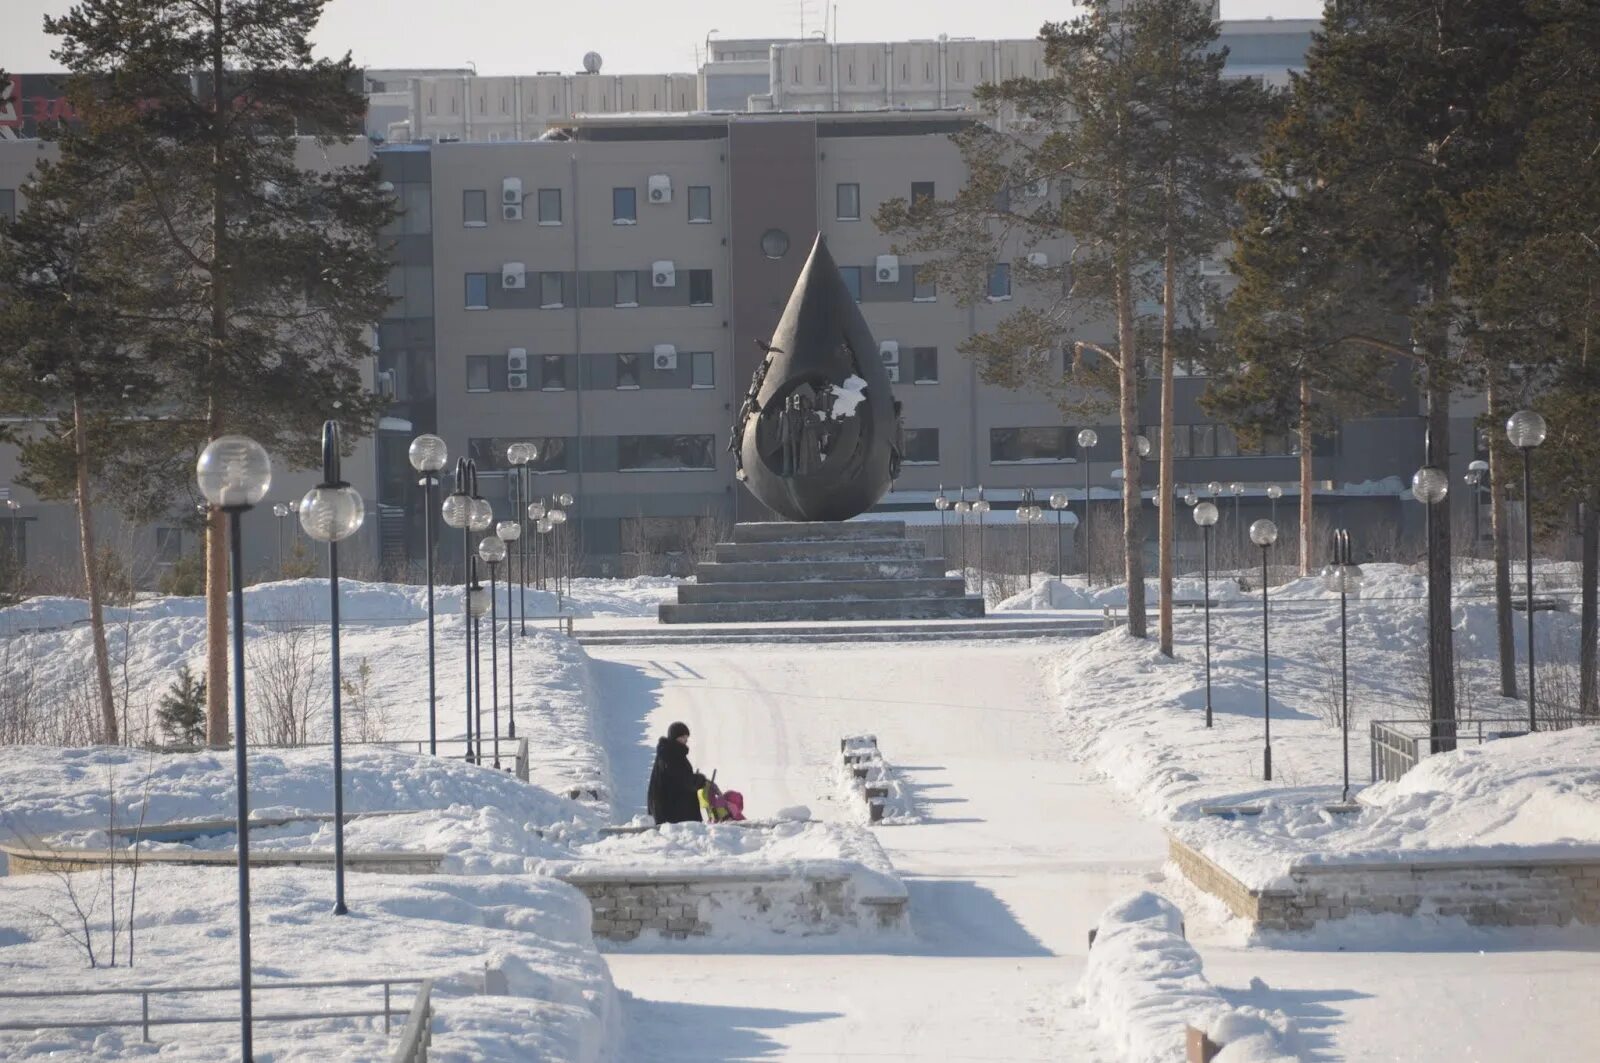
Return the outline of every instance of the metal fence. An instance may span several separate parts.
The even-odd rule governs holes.
[[[239,991],[238,982],[210,985],[146,986],[99,989],[0,991],[0,1001],[64,998],[129,996],[139,998],[139,1017],[86,1019],[77,1021],[15,1021],[0,1023],[0,1031],[32,1031],[50,1029],[74,1029],[139,1027],[144,1041],[149,1043],[151,1027],[240,1022],[240,1014],[210,1015],[151,1015],[152,997]],[[252,995],[281,990],[382,988],[382,1004],[323,1011],[258,1012],[252,1017],[255,1022],[382,1018],[386,1037],[392,1030],[392,1017],[408,1013],[394,1007],[393,990],[396,986],[419,985],[419,1000],[432,984],[423,978],[392,978],[386,979],[333,980],[253,983]],[[409,1012],[415,1022],[416,1005]],[[424,1010],[431,1017],[431,1003]],[[425,1055],[404,1058],[426,1059]]]
[[[392,1058],[392,1063],[426,1063],[431,1042],[432,1017],[433,1013],[431,999],[432,979],[422,981],[408,1019]]]
[[[1369,725],[1371,782],[1392,781],[1399,778],[1433,750],[1435,743],[1478,744],[1500,738],[1528,734],[1526,722],[1512,717],[1473,716],[1455,720],[1399,719],[1372,721]]]

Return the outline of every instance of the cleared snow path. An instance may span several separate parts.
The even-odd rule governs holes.
[[[1165,858],[1164,837],[1070,759],[1056,732],[1041,663],[1046,647],[942,644],[893,648],[805,647],[593,648],[603,741],[610,751],[620,818],[641,812],[655,738],[676,718],[692,727],[691,757],[698,768],[745,795],[747,812],[756,819],[789,805],[808,804],[817,818],[844,819],[830,771],[842,734],[871,731],[908,784],[925,822],[879,829],[878,836],[907,883],[917,942],[890,954],[845,942],[826,943],[797,955],[765,943],[745,952],[610,952],[614,980],[627,996],[628,1060],[845,1059],[1095,1060],[1090,1022],[1066,1004],[1082,968],[1087,931],[1110,900],[1142,885]]]

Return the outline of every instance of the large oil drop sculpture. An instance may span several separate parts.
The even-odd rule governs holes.
[[[737,475],[760,501],[786,519],[797,521],[840,521],[867,511],[882,497],[899,471],[903,432],[887,374],[871,333],[826,246],[818,236],[740,409],[731,445],[739,467]]]

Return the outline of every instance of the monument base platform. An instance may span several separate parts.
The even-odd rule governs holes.
[[[960,619],[984,616],[983,599],[966,593],[963,579],[947,576],[943,559],[927,557],[924,542],[907,537],[904,521],[876,521],[744,523],[735,527],[732,541],[715,546],[713,560],[696,566],[696,583],[680,586],[677,601],[659,606],[659,621],[666,624],[814,621]]]

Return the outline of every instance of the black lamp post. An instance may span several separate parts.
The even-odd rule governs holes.
[[[1203,556],[1203,594],[1205,673],[1205,727],[1213,727],[1213,717],[1211,683],[1211,634],[1209,588],[1210,547],[1211,533],[1220,516],[1215,504],[1209,501],[1196,503],[1193,510],[1193,519],[1202,530]]]
[[[271,461],[261,445],[244,436],[230,435],[214,439],[201,454],[196,467],[198,487],[210,505],[223,511],[228,517],[231,572],[232,689],[234,706],[234,741],[236,784],[236,811],[241,1011],[241,1054],[246,1063],[253,1058],[252,982],[251,978],[248,792],[244,651],[243,568],[240,516],[263,499],[271,483]]]
[[[515,510],[518,533],[514,536],[500,536],[508,542],[516,542],[519,595],[514,611],[519,621],[521,634],[526,635],[526,591],[528,586],[527,571],[528,553],[527,532],[529,482],[529,466],[538,457],[538,445],[524,441],[511,444],[508,448],[507,455],[515,480]],[[508,596],[509,600],[510,577],[508,573]]]
[[[345,914],[342,776],[341,658],[340,645],[338,542],[355,533],[364,521],[364,504],[359,492],[340,478],[340,434],[337,422],[329,420],[324,423],[322,440],[323,482],[306,494],[300,503],[300,523],[310,537],[328,543],[330,599],[330,665],[332,684],[332,719],[335,851],[335,914]]]
[[[1033,525],[1042,519],[1042,510],[1033,500],[1033,490],[1027,489],[1024,493],[1024,503],[1016,510],[1017,520],[1025,525],[1025,569],[1026,585],[1028,589],[1032,589],[1032,529]]]
[[[555,496],[556,508],[549,512],[556,529],[553,544],[556,555],[555,561],[556,567],[558,611],[562,600],[562,580],[566,582],[566,594],[570,596],[572,574],[570,564],[570,541],[564,548],[562,543],[561,526],[568,523],[575,500],[573,494],[562,492]]]
[[[1350,593],[1359,593],[1364,576],[1359,566],[1353,563],[1348,530],[1341,529],[1334,532],[1333,559],[1325,574],[1326,586],[1331,590],[1336,590],[1340,596],[1341,658],[1341,725],[1343,748],[1343,779],[1341,803],[1349,803],[1349,735],[1347,598]]]
[[[1233,495],[1234,505],[1234,524],[1239,542],[1239,554],[1242,562],[1244,555],[1244,542],[1246,530],[1242,522],[1240,508],[1243,487],[1240,483],[1234,482],[1228,485],[1228,492]]]
[[[489,609],[491,602],[477,576],[477,555],[471,550],[471,534],[480,534],[488,530],[495,521],[491,504],[478,493],[478,478],[475,463],[469,460],[469,481],[472,493],[467,546],[468,560],[473,576],[467,599],[472,641],[473,699],[474,731],[477,736],[477,763],[481,764],[484,752],[482,728],[481,618]]]
[[[493,730],[493,765],[496,770],[500,769],[498,702],[498,634],[497,573],[498,565],[506,559],[508,553],[506,543],[497,534],[483,538],[478,547],[478,555],[487,565],[490,573],[489,606],[491,637],[491,714]],[[480,738],[480,752],[482,743]]]
[[[1090,452],[1098,443],[1098,434],[1093,428],[1086,428],[1079,431],[1076,438],[1080,451],[1080,457],[1084,464],[1084,511],[1082,525],[1085,584],[1086,589],[1092,585],[1092,539],[1090,519],[1091,503],[1091,461]]]
[[[961,561],[964,588],[968,580],[967,559],[967,534],[966,530],[967,516],[971,511],[973,505],[965,499],[965,488],[961,487],[959,493],[959,497],[952,507],[957,514],[960,521]]]
[[[1535,679],[1533,541],[1533,485],[1531,467],[1532,451],[1544,442],[1547,431],[1545,419],[1535,411],[1524,409],[1516,412],[1508,420],[1506,426],[1507,437],[1511,444],[1522,451],[1524,479],[1523,492],[1525,539],[1525,605],[1527,632],[1528,676],[1528,715],[1530,731],[1537,730],[1535,703]]]
[[[532,531],[539,536],[529,543],[534,555],[534,577],[536,589],[544,590],[545,575],[544,570],[544,536],[549,533],[546,502],[542,499],[529,502],[526,508],[527,517],[532,523]]]
[[[424,489],[424,526],[427,593],[429,734],[430,755],[437,755],[437,716],[435,652],[434,521],[433,489],[439,482],[437,475],[446,464],[448,451],[444,440],[437,435],[425,434],[413,439],[408,452],[409,461],[421,477],[418,482]]]
[[[1441,602],[1435,582],[1436,553],[1434,529],[1435,507],[1446,499],[1449,485],[1447,473],[1432,465],[1432,437],[1425,442],[1428,464],[1417,470],[1412,477],[1412,494],[1425,507],[1428,565],[1430,746],[1435,753],[1454,748],[1454,726],[1447,726],[1454,716],[1451,698],[1446,692],[1448,679],[1434,637],[1441,628],[1447,631],[1450,623],[1448,612],[1440,613]],[[1448,718],[1445,712],[1447,705],[1451,708]]]
[[[1271,781],[1273,776],[1270,731],[1270,654],[1268,588],[1268,550],[1276,541],[1278,533],[1276,526],[1271,520],[1263,519],[1253,522],[1249,531],[1251,541],[1261,549],[1262,555],[1263,678],[1264,741],[1264,781]]]
[[[947,569],[949,560],[946,530],[946,512],[951,508],[951,501],[945,494],[941,483],[933,503],[936,510],[939,514],[941,539],[941,554]]]
[[[508,652],[508,737],[514,741],[515,737],[514,666],[513,610],[510,603],[512,581],[508,572],[507,586],[508,608],[507,646]],[[520,548],[522,539],[522,525],[520,520],[500,522],[497,526],[497,535],[508,547],[515,542]]]
[[[977,515],[978,527],[978,580],[979,596],[986,600],[985,548],[984,540],[985,520],[984,515],[991,510],[991,505],[984,497],[984,488],[980,485],[977,489],[977,498],[972,504],[972,512]]]
[[[291,511],[287,502],[278,502],[273,505],[273,513],[277,520],[277,556],[280,579],[283,573],[284,559],[284,531],[286,518],[290,515]]]
[[[1481,459],[1474,459],[1468,466],[1464,481],[1471,489],[1470,502],[1472,521],[1472,554],[1475,559],[1478,555],[1480,539],[1480,523],[1481,493],[1484,489],[1484,483],[1489,471],[1488,463]]]
[[[473,731],[473,684],[472,661],[473,654],[470,593],[471,575],[470,525],[473,508],[470,487],[470,461],[462,457],[457,462],[454,478],[454,490],[442,503],[442,518],[446,525],[463,532],[463,623],[465,634],[465,650],[466,748],[465,759],[470,763],[474,758]]]
[[[1049,506],[1055,511],[1057,519],[1057,581],[1064,581],[1063,519],[1068,503],[1067,496],[1062,492],[1053,492],[1049,497]]]

